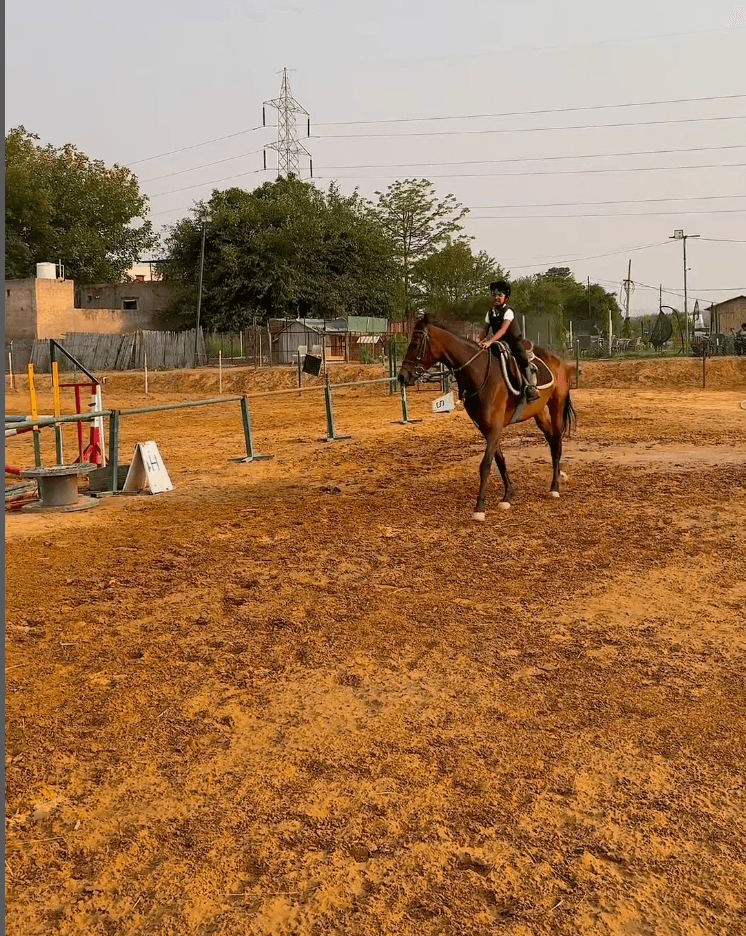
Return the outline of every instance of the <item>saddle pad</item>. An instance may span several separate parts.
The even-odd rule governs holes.
[[[497,341],[492,346],[495,354],[499,357],[508,388],[515,395],[519,395],[523,384],[523,376],[511,352],[508,343],[501,341]],[[536,356],[533,351],[533,343],[523,338],[522,343],[526,349],[529,362],[537,373],[537,384],[539,389],[550,385],[554,380],[552,373],[542,359]]]

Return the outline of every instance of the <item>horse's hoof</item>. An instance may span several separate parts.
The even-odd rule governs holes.
[[[549,493],[549,497],[554,498],[559,498],[561,494],[557,491],[550,491]]]
[[[478,522],[485,522],[485,512],[474,512],[472,519]]]
[[[563,480],[567,480],[568,476],[567,475],[564,471],[560,471],[559,474],[560,479]]]
[[[499,503],[499,509],[506,510],[510,509],[511,505],[509,501],[503,501]]]

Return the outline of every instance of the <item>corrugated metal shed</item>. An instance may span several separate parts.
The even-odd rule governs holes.
[[[350,333],[366,335],[376,334],[374,335],[386,334],[388,329],[388,319],[369,316],[348,316],[347,321],[347,327]]]

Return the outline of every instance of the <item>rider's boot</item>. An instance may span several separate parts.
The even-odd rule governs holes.
[[[524,391],[526,402],[532,402],[538,399],[540,395],[536,387],[536,373],[533,367],[530,365],[525,368],[524,374],[525,382]]]

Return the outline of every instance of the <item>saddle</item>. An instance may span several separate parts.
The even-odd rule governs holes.
[[[507,342],[498,341],[491,344],[491,352],[497,356],[500,361],[504,378],[509,390],[516,396],[521,396],[525,381],[524,376],[513,355]],[[537,363],[544,364],[534,355],[533,344],[530,340],[523,338],[520,343],[526,351],[529,363],[537,375],[538,382],[539,369]]]

